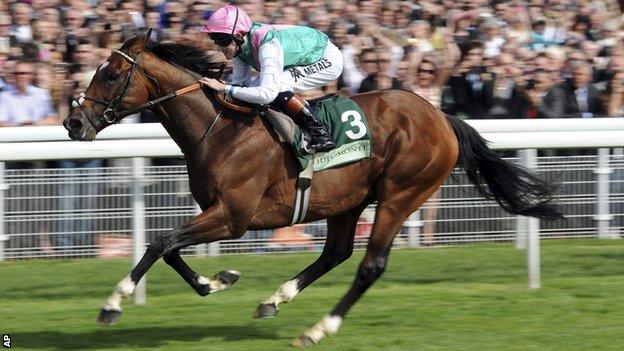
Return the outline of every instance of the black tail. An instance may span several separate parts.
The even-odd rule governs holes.
[[[487,142],[483,139],[475,129],[457,117],[447,115],[447,119],[455,131],[459,144],[459,154],[458,165],[463,167],[469,180],[474,184],[481,195],[488,199],[493,199],[505,210],[509,213],[546,219],[558,219],[563,217],[557,206],[552,203],[552,195],[553,187],[549,184],[535,175],[527,169],[504,160],[487,146]]]

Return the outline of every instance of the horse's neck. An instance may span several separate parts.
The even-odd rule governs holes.
[[[217,114],[211,102],[199,91],[195,91],[169,99],[161,104],[161,108],[154,109],[161,122],[170,135],[186,155],[193,149],[202,137],[203,134]],[[149,71],[149,74],[154,76],[159,84],[159,90],[158,97],[167,94],[181,88],[195,83],[197,79],[188,73],[179,71],[171,65],[167,63],[163,63]]]

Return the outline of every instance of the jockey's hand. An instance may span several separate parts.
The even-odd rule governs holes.
[[[222,92],[225,91],[226,84],[216,79],[205,77],[203,77],[198,81],[202,84],[218,92]]]

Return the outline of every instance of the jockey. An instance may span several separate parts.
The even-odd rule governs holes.
[[[343,67],[342,54],[338,48],[332,44],[324,33],[310,27],[298,26],[270,25],[253,22],[243,9],[227,4],[213,13],[202,31],[207,32],[226,58],[233,61],[233,75],[231,84],[226,84],[216,79],[204,77],[199,81],[217,91],[221,91],[238,99],[251,103],[262,105],[272,104],[288,115],[303,129],[307,131],[312,139],[307,147],[310,152],[327,151],[335,146],[334,140],[303,98],[295,93],[318,88],[340,77]],[[251,67],[259,72],[259,76],[256,80],[251,79]]]

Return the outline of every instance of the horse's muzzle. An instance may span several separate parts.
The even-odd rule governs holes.
[[[84,123],[83,118],[70,115],[63,122],[64,128],[68,131],[68,135],[72,140],[85,141],[93,141],[97,134],[94,128],[88,123]]]

